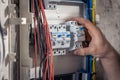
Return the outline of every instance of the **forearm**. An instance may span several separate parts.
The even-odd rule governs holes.
[[[101,61],[105,71],[108,78],[108,80],[120,80],[120,56],[112,47],[110,51],[103,59],[102,57]]]
[[[89,33],[91,37],[92,38],[90,43],[89,46],[90,47],[85,48],[81,48],[74,51],[74,54],[81,55],[94,55],[92,56],[101,58],[101,61],[105,71],[109,80],[120,80],[120,56],[109,43],[106,39],[104,35],[102,33],[98,27],[94,27],[96,26],[94,25],[89,21],[82,18],[72,18],[74,19],[70,19],[78,22],[78,24],[83,25],[84,25],[85,28],[87,28]]]

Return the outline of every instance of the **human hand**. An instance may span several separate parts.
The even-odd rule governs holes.
[[[74,51],[74,54],[80,55],[84,55],[82,56],[87,55],[93,55],[95,57],[100,57],[98,58],[105,57],[105,55],[107,55],[112,49],[112,47],[106,39],[102,33],[99,28],[94,25],[89,21],[85,19],[81,18],[75,18],[71,19],[73,21],[77,21],[79,25],[83,25],[87,30],[88,28],[88,31],[91,37],[92,38],[90,43],[88,47],[84,48],[81,48]]]

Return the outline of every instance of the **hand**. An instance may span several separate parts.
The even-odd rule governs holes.
[[[86,28],[87,28],[90,35],[92,39],[89,45],[90,46],[85,48],[81,48],[79,49],[74,51],[74,54],[80,55],[84,55],[82,56],[87,55],[93,55],[95,57],[100,57],[98,58],[102,57],[106,57],[104,56],[108,54],[106,53],[109,53],[111,51],[112,47],[106,39],[102,33],[99,28],[94,25],[89,21],[85,19],[81,18],[74,18],[70,20],[75,21],[79,22],[77,23],[81,25],[82,25]]]

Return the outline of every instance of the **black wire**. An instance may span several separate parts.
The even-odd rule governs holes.
[[[46,61],[47,57],[45,53],[46,53],[47,50],[46,45],[47,45],[46,42],[46,36],[44,28],[42,21],[42,17],[40,13],[39,14],[40,9],[39,11],[39,6],[38,2],[39,4],[38,0],[35,0],[35,12],[37,21],[38,25],[37,23],[38,28],[38,32],[40,32],[36,34],[38,35],[39,33],[39,37],[37,37],[37,41],[41,40],[40,41],[40,43],[38,41],[37,44],[38,45],[40,45],[40,50],[39,48],[40,52],[41,60],[40,66],[41,68],[41,63],[44,69],[42,71],[44,72],[45,71]],[[40,79],[41,79],[40,75],[39,78]],[[48,72],[46,73],[48,74]],[[40,15],[40,16],[39,17],[39,15]],[[38,39],[39,38],[41,39]],[[41,71],[40,70],[40,72],[41,72]],[[40,73],[39,72],[39,74],[40,74]],[[48,76],[49,76],[50,75],[48,75]],[[39,44],[38,44],[38,43],[39,43]]]
[[[36,9],[36,13],[37,17],[36,15],[37,19],[38,27],[39,32],[38,30],[39,33],[38,34],[40,35],[41,47],[42,49],[43,47],[43,49],[41,50],[43,54],[44,52],[44,48],[47,49],[46,48],[46,47],[44,43],[45,43],[45,38],[44,40],[45,35],[43,34],[46,34],[42,31],[45,31],[43,29],[45,28],[43,28],[41,16],[39,13],[40,9],[39,11],[39,6],[38,2],[39,4],[38,0],[35,0]],[[40,17],[38,16],[40,15]]]
[[[40,26],[41,30],[40,28],[41,35],[41,39],[43,44],[42,43],[43,49],[42,47],[43,51],[42,55],[44,55],[42,57],[45,61],[43,61],[43,66],[45,67],[46,66],[46,62],[47,57],[45,53],[46,53],[47,49],[46,45],[47,47],[46,40],[46,36],[43,24],[42,23],[42,18],[41,21],[41,28]],[[49,77],[50,66],[48,69],[47,76]],[[44,73],[45,69],[43,69],[43,71]],[[49,62],[49,58],[48,61]],[[46,59],[44,59],[44,58],[45,58]],[[50,65],[51,64],[49,64],[49,65]]]
[[[38,20],[39,16],[38,18],[39,14],[39,10],[40,12],[39,7],[39,3],[38,5],[39,1],[38,3],[39,0],[34,0],[35,6],[34,4],[35,8],[35,12],[37,20]]]
[[[35,9],[34,8],[35,12],[36,17],[35,15],[37,22],[37,26],[38,30],[37,28],[37,44],[40,56],[41,57],[41,52],[42,53],[43,53],[42,44],[41,35],[39,35],[40,31],[40,27],[39,18],[39,8],[38,1],[36,0],[34,0],[34,7]],[[41,79],[41,68],[39,71],[39,79]],[[41,59],[40,57],[40,61],[42,61],[43,63],[42,57]],[[40,69],[41,67],[41,62],[40,63]],[[40,40],[40,44],[39,41]],[[39,39],[38,38],[41,38]],[[39,46],[40,45],[40,48]]]
[[[41,66],[43,66],[43,68],[42,71],[44,72],[45,71],[46,61],[48,57],[48,64],[50,66],[50,63],[49,63],[49,56],[46,56],[47,55],[46,52],[47,52],[47,47],[46,46],[47,46],[47,43],[46,43],[46,33],[45,33],[45,29],[43,25],[43,23],[42,23],[43,21],[42,21],[43,19],[42,19],[42,16],[39,8],[39,3],[38,0],[34,0],[35,2],[34,3],[35,3],[35,14],[36,14],[36,19],[37,19],[37,26],[38,28],[37,28],[38,30],[37,30],[37,35],[39,35],[39,37],[37,37],[37,46],[40,45],[40,49],[39,49],[40,50],[39,53],[41,57],[40,68],[41,68]],[[50,67],[48,68],[47,75],[49,77],[50,74]],[[39,76],[39,79],[41,79],[41,75]],[[38,38],[40,38],[39,40]],[[41,72],[41,71],[38,71]],[[39,42],[40,41],[40,43]],[[40,70],[41,70],[41,69]],[[40,74],[40,73],[39,73]]]

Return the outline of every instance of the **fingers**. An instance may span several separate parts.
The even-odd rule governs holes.
[[[89,21],[83,18],[73,18],[69,20],[77,21],[79,23],[77,24],[84,25],[85,28],[87,28],[91,36],[95,36],[98,31],[97,27],[94,26],[96,25],[94,25]]]
[[[72,18],[68,20],[78,21],[77,22],[79,23],[77,24],[84,25],[87,21],[89,21],[83,18]]]
[[[82,48],[74,51],[74,54],[79,55],[85,56],[86,55],[91,55],[92,52],[93,54],[93,48],[91,47],[87,47],[89,48]]]

